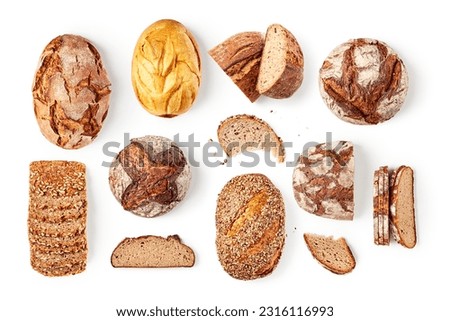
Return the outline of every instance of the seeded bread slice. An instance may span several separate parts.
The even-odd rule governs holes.
[[[256,89],[259,93],[272,98],[287,98],[293,95],[296,90],[300,87],[303,80],[303,68],[304,62],[301,48],[294,36],[285,28],[278,24],[272,24],[267,29],[264,46]]]
[[[264,45],[264,38],[262,33],[258,32],[242,32],[231,37],[210,50],[209,54],[223,70],[241,90],[251,102],[254,102],[260,95],[256,89],[256,85],[259,73],[261,57]]]
[[[111,256],[111,263],[113,267],[146,268],[186,267],[192,267],[195,262],[195,255],[191,248],[182,243],[178,235],[173,235],[166,238],[149,235],[132,238],[126,238],[118,244]]]
[[[336,274],[345,274],[350,272],[356,267],[356,262],[352,253],[345,239],[341,237],[342,238],[335,239],[331,236],[325,236],[314,234],[304,233],[304,239],[308,248],[315,259],[325,268]]]
[[[242,114],[229,117],[220,123],[217,133],[219,142],[227,155],[231,157],[242,152],[255,150],[259,149],[270,150],[273,156],[277,157],[278,162],[283,162],[285,158],[285,151],[282,140],[268,124],[263,120],[251,115]]]
[[[391,176],[390,216],[392,232],[394,239],[400,244],[407,248],[413,248],[416,244],[417,240],[415,218],[414,191],[414,174],[412,168],[405,166],[400,166]]]

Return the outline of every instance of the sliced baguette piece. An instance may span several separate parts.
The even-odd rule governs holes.
[[[261,57],[264,45],[264,37],[262,33],[258,32],[243,32],[232,36],[210,50],[209,54],[247,97],[253,103],[260,95],[256,89],[256,85],[259,73]]]
[[[300,87],[303,80],[303,71],[304,63],[302,50],[296,39],[291,32],[279,24],[273,24],[268,27],[266,34],[264,46],[256,89],[259,93],[269,97],[278,99],[287,98],[293,95],[296,90]]]
[[[284,162],[285,156],[285,150],[281,139],[270,126],[263,120],[251,115],[242,114],[229,117],[220,123],[217,133],[219,142],[226,154],[231,157],[242,152],[250,151],[259,149],[270,150],[273,156],[276,157],[278,162]]]
[[[315,259],[325,268],[336,274],[345,274],[350,272],[356,267],[356,262],[352,253],[345,239],[341,237],[342,238],[335,239],[331,236],[324,236],[315,234],[305,233],[304,235],[304,239],[308,248]]]
[[[195,255],[191,248],[182,243],[178,235],[172,235],[165,238],[158,236],[149,235],[133,238],[126,238],[120,242],[114,250],[111,256],[111,263],[113,267],[146,268],[188,267],[192,267],[195,262]]]
[[[400,244],[407,248],[413,248],[416,244],[417,240],[415,218],[414,191],[414,174],[412,168],[405,166],[401,166],[391,174],[391,178],[390,213],[390,218],[392,234],[395,240]]]

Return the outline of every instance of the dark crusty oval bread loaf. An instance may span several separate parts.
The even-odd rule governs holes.
[[[242,32],[231,37],[210,50],[209,54],[223,70],[241,90],[251,102],[254,102],[260,95],[256,89],[256,85],[260,67],[260,62],[264,44],[264,36],[259,32]]]
[[[219,261],[226,272],[236,279],[249,280],[263,277],[271,273],[277,265],[283,249],[285,237],[285,211],[283,198],[280,192],[267,177],[261,174],[245,174],[233,178],[225,185],[218,197],[216,212],[216,245]]]
[[[277,162],[283,162],[285,158],[285,151],[282,140],[266,122],[254,116],[242,114],[229,117],[220,123],[217,131],[219,142],[225,152],[229,156],[233,156],[239,153],[259,149],[270,150],[273,156],[277,157]]]
[[[393,236],[396,241],[407,248],[413,248],[416,244],[417,239],[416,232],[415,217],[414,194],[414,174],[412,168],[405,166],[401,166],[391,175],[391,194],[390,217]]]
[[[301,48],[294,36],[289,31],[279,24],[273,24],[268,27],[266,35],[257,84],[256,88],[259,93],[274,98],[287,98],[293,95],[296,90],[300,87],[303,80],[303,68],[304,64],[303,55]]]
[[[352,253],[344,238],[333,239],[332,235],[327,237],[320,235],[305,233],[304,238],[308,248],[315,259],[324,267],[334,273],[339,274],[345,274],[351,272],[357,264]]]
[[[111,263],[113,267],[148,268],[184,267],[192,267],[195,262],[195,255],[191,248],[182,243],[178,235],[173,235],[166,238],[149,235],[132,238],[126,238],[120,242],[111,255]]]

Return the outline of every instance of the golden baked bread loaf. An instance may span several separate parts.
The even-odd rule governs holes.
[[[132,63],[132,83],[136,96],[143,107],[152,114],[163,117],[173,117],[184,113],[190,109],[197,95],[201,79],[201,62],[198,46],[192,34],[179,22],[165,19],[157,21],[144,30],[137,42],[134,52]]]

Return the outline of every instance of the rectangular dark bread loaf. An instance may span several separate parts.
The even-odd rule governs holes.
[[[191,248],[182,243],[178,235],[172,235],[165,238],[158,236],[148,235],[132,238],[126,238],[120,242],[114,250],[111,256],[111,263],[113,267],[144,268],[157,268],[180,267],[192,267],[195,262],[195,255]]]
[[[412,248],[416,245],[417,239],[415,217],[414,190],[414,173],[411,167],[405,166],[400,166],[391,176],[390,216],[392,232],[394,239],[400,244],[408,248]]]

